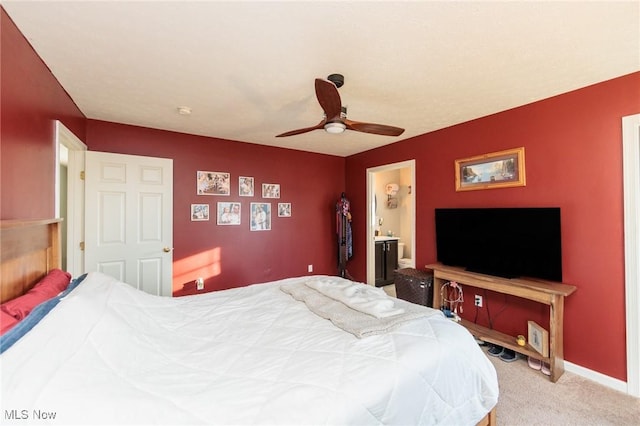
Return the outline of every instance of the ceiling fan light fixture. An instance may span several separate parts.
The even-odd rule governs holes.
[[[329,122],[324,125],[324,128],[326,132],[333,134],[339,134],[344,132],[346,128],[345,124],[339,121],[332,121],[334,122]]]
[[[293,130],[275,136],[281,137],[298,135],[316,130],[323,129],[328,133],[335,134],[340,134],[347,130],[385,136],[398,136],[404,132],[404,129],[387,125],[353,121],[347,119],[347,107],[342,104],[338,89],[344,81],[344,77],[340,75],[330,75],[327,81],[316,77],[315,84],[316,97],[324,113],[322,121],[318,124],[314,126]]]

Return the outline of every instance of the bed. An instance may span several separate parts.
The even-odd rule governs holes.
[[[320,312],[313,301],[329,294],[315,293],[312,283],[348,289],[368,287],[333,276],[305,276],[205,294],[175,298],[152,296],[98,272],[74,278],[62,296],[57,296],[53,307],[28,331],[0,355],[1,391],[0,413],[5,424],[211,424],[412,424],[494,424],[498,390],[496,371],[466,329],[445,318],[439,311],[393,299],[393,308],[414,316],[394,323],[396,315],[381,319],[384,331],[368,323],[352,330],[351,313],[341,318],[322,316],[329,302],[323,302]],[[58,221],[2,221],[2,303],[23,294],[59,263]]]

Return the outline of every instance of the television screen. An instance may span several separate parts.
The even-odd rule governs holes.
[[[443,264],[463,267],[470,271],[509,278],[521,277],[531,277],[562,282],[561,227],[560,208],[442,208],[435,209],[437,260]]]

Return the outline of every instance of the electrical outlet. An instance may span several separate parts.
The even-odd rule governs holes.
[[[196,285],[196,289],[199,290],[203,290],[204,288],[204,279],[201,277],[200,277],[195,280]]]
[[[474,304],[478,307],[482,307],[483,305],[483,297],[480,295],[475,295]]]
[[[313,272],[313,266],[314,265],[310,264],[308,266],[308,271],[309,273]]]

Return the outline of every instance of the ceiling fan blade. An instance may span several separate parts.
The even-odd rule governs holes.
[[[368,133],[381,135],[388,136],[397,136],[401,135],[404,131],[404,129],[392,126],[385,125],[379,124],[358,122],[345,119],[344,122],[347,128],[348,129]]]
[[[325,113],[327,122],[340,117],[342,106],[340,96],[336,87],[335,84],[329,81],[321,79],[316,79],[315,84],[316,94],[318,101]]]
[[[289,131],[275,136],[278,137],[284,137],[296,135],[308,132],[319,129],[323,129],[326,122],[324,118],[318,125],[310,127],[295,130]]]

